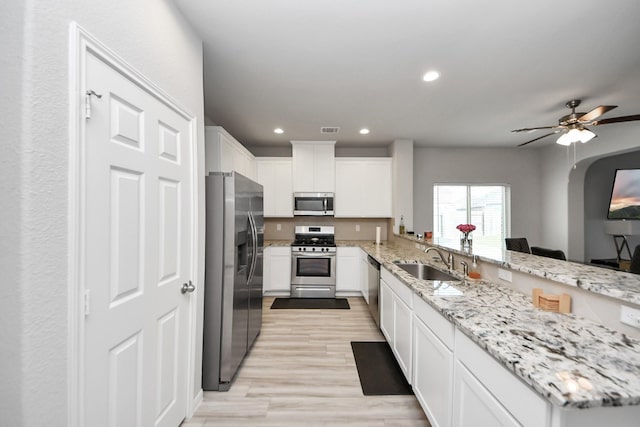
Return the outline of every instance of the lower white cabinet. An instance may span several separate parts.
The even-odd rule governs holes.
[[[337,247],[336,268],[336,293],[344,292],[361,294],[361,249],[357,247]]]
[[[361,292],[364,299],[369,305],[369,284],[368,279],[369,281],[368,257],[367,253],[361,250],[360,257],[360,275],[361,273],[360,282]]]
[[[291,283],[291,247],[266,247],[264,250],[263,281],[263,293],[283,294],[289,294]]]
[[[381,276],[379,291],[380,293],[379,297],[380,321],[380,328],[388,343],[391,345],[394,340],[394,296],[393,292],[383,276]]]
[[[508,371],[497,361],[460,331],[456,329],[455,338],[455,355],[456,361],[454,379],[454,399],[455,403],[454,420],[455,426],[458,419],[462,420],[460,425],[472,425],[462,423],[463,419],[473,420],[477,425],[479,414],[475,414],[476,411],[488,411],[502,421],[497,426],[518,425],[536,427],[549,425],[551,416],[551,404],[528,386]],[[474,386],[474,382],[469,379],[467,374],[471,374],[493,400],[483,397],[481,390]],[[503,417],[503,411],[516,420],[516,424],[510,424],[510,417]],[[480,403],[488,407],[480,410]],[[494,405],[494,403],[501,407],[502,411]]]
[[[454,359],[452,350],[454,329],[453,325],[422,300],[416,297],[414,303],[413,346],[414,350],[413,365],[413,387],[414,393],[433,427],[440,427],[451,426],[453,391],[453,363]]]
[[[510,426],[517,427],[522,426],[518,422],[491,393],[462,363],[456,360],[455,369],[455,399],[456,403],[453,415],[453,425],[459,427],[473,427],[480,426],[505,427]]]
[[[586,409],[565,408],[553,405],[521,380],[458,329],[448,320],[385,268],[381,268],[380,291],[380,327],[424,411],[433,427],[509,426],[534,427],[598,427],[606,425],[636,427],[640,418],[640,408],[636,406],[612,407],[598,407]]]
[[[381,267],[380,298],[381,324],[382,331],[391,347],[400,367],[408,382],[412,383],[412,346],[413,342],[412,337],[413,324],[412,301],[412,291],[385,269]]]

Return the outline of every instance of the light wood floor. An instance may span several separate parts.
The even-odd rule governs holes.
[[[349,341],[379,341],[384,339],[369,314],[365,301],[361,298],[349,298],[351,310],[309,310],[269,309],[274,298],[266,297],[264,303],[262,331],[236,376],[229,392],[205,392],[203,401],[193,417],[183,423],[181,427],[230,426],[309,426],[428,427],[429,423],[414,396],[363,396]]]

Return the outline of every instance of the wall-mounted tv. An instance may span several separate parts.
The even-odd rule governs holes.
[[[615,175],[607,218],[614,220],[640,220],[640,169],[617,169]]]

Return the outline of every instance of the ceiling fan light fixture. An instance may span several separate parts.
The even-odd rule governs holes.
[[[585,143],[589,141],[595,137],[597,135],[591,131],[587,129],[582,129],[580,132],[580,141],[583,143]]]
[[[564,133],[557,139],[556,143],[560,145],[567,146],[569,146],[572,142],[571,138],[570,138],[568,133]]]

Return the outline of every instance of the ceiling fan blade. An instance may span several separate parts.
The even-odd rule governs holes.
[[[609,106],[601,105],[597,107],[577,118],[578,121],[583,123],[585,122],[589,122],[595,119],[609,111],[613,109],[617,108],[617,106]]]
[[[525,128],[513,130],[511,132],[517,133],[522,132],[532,132],[537,130],[546,129],[552,129],[560,127],[561,126],[555,125],[553,126],[538,127],[530,128]]]
[[[598,121],[594,121],[594,122],[590,124],[594,126],[613,123],[629,122],[632,121],[636,121],[640,120],[640,115],[631,115],[627,116],[623,116],[604,119]]]
[[[561,131],[558,130],[539,137],[528,141],[520,144],[517,146],[520,147],[536,141],[557,133]]]

